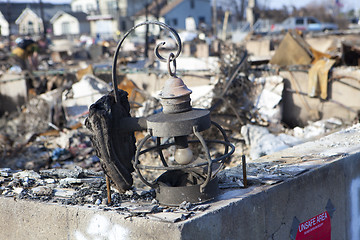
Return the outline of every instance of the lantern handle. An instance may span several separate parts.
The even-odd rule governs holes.
[[[176,54],[171,53],[175,56],[171,57],[172,61],[174,61],[180,54],[182,50],[182,45],[181,40],[178,34],[175,29],[164,23],[157,21],[147,21],[136,25],[127,31],[119,42],[115,51],[112,68],[112,81],[114,90],[115,102],[117,102],[119,98],[117,91],[118,89],[117,85],[116,70],[118,55],[119,55],[119,51],[126,37],[131,33],[137,28],[141,26],[154,24],[159,26],[167,30],[172,33],[175,39],[177,47],[177,51]],[[154,52],[155,56],[161,61],[163,62],[167,62],[167,59],[163,57],[159,54],[159,47],[163,45],[167,42],[161,42],[155,47]]]

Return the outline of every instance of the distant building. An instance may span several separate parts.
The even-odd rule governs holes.
[[[160,16],[165,18],[165,22],[173,27],[177,29],[185,29],[186,25],[185,24],[187,16],[194,18],[196,25],[199,29],[200,24],[206,24],[207,26],[211,26],[211,4],[210,0],[174,0],[168,4],[163,8],[162,8],[160,12]]]
[[[211,20],[212,15],[211,10],[211,1],[209,0],[153,0],[151,4],[148,7],[148,15],[157,18],[161,18],[161,17],[165,19],[165,23],[177,29],[181,30],[186,28],[186,18],[191,17],[195,20],[196,25],[198,28],[203,24],[211,27]],[[136,14],[137,18],[143,19],[146,13],[146,9],[144,8]]]
[[[111,38],[115,37],[122,32],[126,31],[131,28],[134,24],[134,15],[139,11],[145,7],[148,0],[72,0],[71,7],[73,12],[83,11],[89,14],[87,18],[90,24],[90,32],[93,37],[98,36],[102,38]]]
[[[97,0],[72,0],[71,4],[71,8],[72,12],[84,12],[88,14],[91,14],[97,11],[98,11],[98,7]]]
[[[15,24],[18,25],[19,33],[21,35],[37,35],[41,34],[44,30],[43,26],[43,22],[41,18],[33,11],[29,8],[25,8],[18,18],[16,19]]]
[[[60,12],[56,13],[50,21],[53,26],[53,33],[55,36],[66,35],[90,34],[90,24],[88,20],[87,19],[87,14],[83,12],[70,12],[58,11]]]
[[[9,36],[9,23],[1,12],[0,13],[0,36]]]
[[[135,18],[136,13],[145,8],[147,3],[151,1],[143,0],[119,0],[119,8],[120,12],[119,21],[119,29],[121,32],[125,32],[134,26]]]
[[[88,13],[87,20],[89,23],[91,36],[96,37],[94,36],[99,36],[103,38],[111,38],[115,36],[118,29],[118,1],[116,0],[72,0],[71,5],[74,12],[84,11]]]
[[[40,7],[38,1],[34,1],[38,3],[17,3],[8,1],[8,3],[4,2],[0,4],[0,11],[4,19],[0,19],[0,29],[1,27],[0,36],[8,36],[9,32],[9,24],[11,28],[10,34],[15,35],[20,34],[19,26],[15,22],[23,12],[27,8],[34,12],[37,16],[41,18],[41,14]],[[71,8],[69,4],[57,4],[43,3],[44,15],[45,24],[47,32],[50,33],[52,32],[52,28],[50,24],[50,19],[60,10],[67,11],[71,11]]]

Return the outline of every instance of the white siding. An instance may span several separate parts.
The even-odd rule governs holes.
[[[0,11],[0,35],[3,36],[8,36],[9,34],[9,25],[7,21],[4,17],[2,13]]]
[[[41,18],[39,17],[33,12],[29,10],[30,11],[25,12],[21,20],[18,24],[19,28],[19,34],[23,35],[32,34],[39,34],[43,32],[43,26]]]
[[[105,38],[103,39],[110,38],[115,38],[116,36],[117,26],[117,22],[113,20],[98,20],[96,21],[92,21],[90,22],[91,34],[94,37],[99,34],[101,38]]]
[[[80,34],[80,28],[78,20],[74,17],[68,14],[64,14],[54,21],[53,26],[54,35],[56,36],[70,34]],[[68,25],[69,27],[68,32],[64,32],[63,26],[65,25]]]
[[[96,0],[73,0],[71,3],[71,8],[73,12],[77,12],[81,11],[89,14],[92,11],[97,9],[97,5]]]

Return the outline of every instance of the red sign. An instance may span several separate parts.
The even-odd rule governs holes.
[[[302,223],[300,223],[298,229],[295,240],[331,240],[331,224],[330,217],[327,211],[324,212]]]

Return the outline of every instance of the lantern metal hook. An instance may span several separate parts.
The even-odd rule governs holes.
[[[171,62],[172,60],[176,71],[176,67],[175,60],[180,54],[182,50],[182,45],[180,37],[176,31],[175,29],[164,23],[156,21],[147,21],[136,25],[127,31],[119,42],[115,51],[112,68],[112,82],[114,90],[115,102],[117,102],[119,98],[118,94],[117,79],[116,72],[117,61],[120,49],[124,41],[130,33],[131,33],[137,28],[141,26],[154,24],[159,26],[167,30],[172,33],[175,39],[177,47],[177,51],[176,54],[173,53],[169,54],[174,56],[169,56],[169,58],[167,59],[161,56],[159,52],[159,47],[165,45],[166,42],[162,42],[156,45],[154,52],[155,56],[161,61],[164,62]],[[170,68],[169,72],[171,76],[175,75],[175,70],[173,73]]]
[[[170,53],[167,61],[167,66],[169,75],[173,77],[176,75],[176,62],[175,55],[172,53]],[[173,65],[174,71],[171,70],[170,62],[171,63],[172,61]]]

